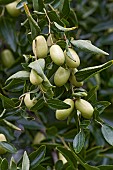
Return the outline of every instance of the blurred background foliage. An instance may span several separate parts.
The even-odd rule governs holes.
[[[109,60],[113,59],[113,0],[72,0],[70,1],[72,9],[76,12],[74,16],[72,10],[70,16],[64,19],[63,21],[66,25],[70,27],[78,24],[78,29],[68,34],[76,39],[80,39],[89,40],[96,46],[100,48],[109,53],[109,56],[95,55],[90,54],[77,49],[75,49],[79,55],[81,59],[81,64],[80,68],[91,66],[99,65]],[[5,134],[9,141],[14,144],[18,151],[17,153],[13,155],[18,164],[25,149],[29,153],[31,153],[37,145],[35,147],[31,145],[37,132],[41,131],[46,137],[45,144],[49,143],[49,141],[55,141],[60,144],[63,140],[59,138],[59,134],[64,138],[66,142],[72,142],[75,135],[77,133],[73,121],[68,127],[66,121],[62,122],[56,121],[52,111],[44,107],[43,112],[39,112],[36,116],[32,113],[25,109],[18,108],[18,109],[9,110],[4,113],[0,118],[1,123],[0,128],[0,132]],[[10,49],[14,56],[15,62],[8,68],[4,66],[0,59],[0,93],[8,97],[13,98],[18,98],[22,93],[24,85],[24,81],[20,80],[14,80],[10,86],[5,85],[6,79],[14,73],[22,69],[21,63],[24,63],[25,59],[22,54],[32,54],[32,49],[30,37],[26,34],[29,32],[28,27],[28,22],[25,22],[26,16],[23,8],[21,14],[17,17],[11,17],[3,7],[4,6],[0,6],[0,53],[5,49]],[[81,154],[84,159],[91,165],[100,165],[113,164],[113,148],[108,145],[103,138],[101,134],[99,125],[92,124],[90,128],[91,134],[89,134],[86,129],[87,138],[85,146],[88,150],[86,151],[83,150]],[[85,83],[84,88],[90,90],[94,86],[98,85],[98,100],[107,101],[111,102],[111,105],[104,112],[101,116],[104,121],[107,122],[113,126],[113,73],[113,67],[110,68],[92,78],[87,82]],[[54,156],[56,152],[53,147],[48,144],[47,151],[47,157],[42,165],[51,166],[53,160],[50,157],[49,153],[52,152]],[[2,120],[5,119],[15,125],[22,129],[22,131],[12,130],[8,124]],[[45,0],[46,4],[47,3],[53,2],[52,5],[55,9],[59,5],[57,0]],[[31,12],[34,10],[31,1],[29,0],[28,6]],[[2,113],[3,109],[2,100],[0,100],[0,112]],[[40,20],[40,25],[42,28],[45,23]],[[47,33],[47,29],[45,28],[41,31],[45,34]],[[32,15],[35,19],[37,14],[36,13]],[[80,165],[81,170],[85,168]],[[11,156],[7,154],[9,160]],[[15,103],[19,104],[15,99]],[[46,159],[49,160],[46,164]],[[50,13],[50,14],[52,18],[52,14]],[[24,68],[26,66],[23,64]]]

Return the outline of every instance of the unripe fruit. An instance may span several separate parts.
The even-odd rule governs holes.
[[[27,93],[24,98],[24,102],[27,108],[29,109],[34,106],[37,102],[37,100],[36,99],[32,99],[31,101],[30,97],[30,93]]]
[[[70,67],[71,68],[76,68],[80,65],[80,61],[79,57],[75,51],[71,48],[69,48],[69,51],[72,56],[74,60],[70,59],[69,56],[68,57],[65,50],[64,52],[66,60],[66,65]]]
[[[36,71],[32,69],[30,75],[30,82],[34,85],[38,85],[42,83],[43,79],[38,75]]]
[[[77,110],[81,112],[81,114],[84,118],[89,119],[93,116],[94,109],[91,104],[87,101],[83,99],[77,99],[75,102],[75,106]]]
[[[65,99],[64,102],[65,103],[70,105],[71,107],[67,109],[56,110],[56,118],[59,120],[64,120],[65,119],[70,115],[74,108],[74,103],[72,99]]]
[[[63,51],[59,45],[52,45],[50,48],[50,55],[52,60],[55,64],[59,66],[63,65],[65,61],[65,57]]]
[[[6,6],[7,12],[13,17],[17,17],[20,13],[20,9],[17,9],[16,7],[19,1],[15,1],[11,3],[10,3],[7,5]]]
[[[76,76],[74,75],[78,70],[75,68],[72,72],[70,76],[69,80],[73,86],[79,87],[83,86],[83,82],[79,82],[76,80]]]
[[[33,143],[34,145],[42,143],[40,142],[46,139],[46,138],[43,133],[39,132],[38,132],[35,137],[33,141]]]
[[[56,72],[54,76],[54,81],[55,85],[61,87],[59,86],[63,86],[68,80],[70,75],[70,70],[68,69],[62,68],[64,67],[59,67]]]
[[[55,39],[53,34],[50,34],[47,39],[47,43],[48,47],[52,46],[53,44],[54,42],[55,44],[56,39]]]
[[[2,62],[4,66],[8,68],[12,66],[15,62],[15,61],[14,57],[12,53],[9,49],[6,49],[2,51],[1,56]]]
[[[67,161],[65,157],[60,153],[59,154],[59,160],[62,160],[63,164],[67,163]]]
[[[0,134],[0,142],[5,141],[7,141],[5,135],[4,134]],[[5,154],[7,152],[6,149],[4,149],[1,145],[0,148],[0,154]]]
[[[45,58],[46,57],[48,52],[48,48],[46,40],[44,37],[45,36],[40,35],[36,37],[33,41],[32,46],[33,52],[37,59],[38,58]]]

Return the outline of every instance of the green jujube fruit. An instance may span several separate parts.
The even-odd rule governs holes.
[[[55,85],[61,87],[59,86],[63,86],[68,80],[70,75],[70,70],[68,69],[66,69],[60,66],[55,73],[54,77],[54,81]]]
[[[52,60],[55,64],[59,66],[63,65],[65,61],[65,57],[63,51],[60,46],[55,44],[56,45],[52,45],[50,48],[50,55]]]
[[[20,13],[20,9],[17,9],[16,7],[20,0],[16,0],[18,1],[15,1],[11,3],[10,3],[7,5],[6,6],[7,12],[13,17],[17,17]]]
[[[46,40],[44,36],[40,35],[36,37],[33,41],[32,46],[33,52],[36,58],[45,58],[46,57],[48,52],[48,48]]]
[[[8,151],[6,149],[1,146],[0,147],[0,155],[4,154]],[[5,135],[4,134],[0,134],[0,142],[5,141],[7,141]]]
[[[73,60],[68,56],[67,55],[65,50],[64,53],[66,60],[66,65],[71,68],[76,68],[80,65],[80,61],[79,57],[75,51],[71,48],[69,48],[69,51],[72,56]]]
[[[83,82],[78,82],[76,79],[75,73],[78,71],[75,67],[71,73],[70,78],[69,76],[69,80],[73,86],[79,87],[83,86]]]
[[[6,49],[2,51],[1,56],[2,61],[3,65],[7,68],[11,67],[15,62],[15,60],[13,54],[9,49]]]
[[[30,97],[30,93],[27,93],[24,98],[24,102],[27,108],[29,109],[34,106],[37,102],[37,100],[36,99],[32,99],[31,101]]]
[[[81,114],[84,118],[89,119],[93,116],[94,109],[92,105],[87,101],[83,99],[77,99],[75,102],[75,106],[77,110],[81,112]]]
[[[42,83],[43,79],[38,75],[36,71],[32,69],[30,75],[30,82],[34,85],[38,85]]]
[[[64,120],[70,115],[74,108],[74,103],[72,99],[65,99],[64,102],[65,103],[71,106],[70,108],[66,109],[56,110],[56,118],[59,120]]]

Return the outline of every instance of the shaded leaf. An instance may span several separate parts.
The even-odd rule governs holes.
[[[42,98],[40,98],[37,102],[30,110],[35,111],[37,111],[41,109],[42,107],[43,109],[44,103],[44,99]]]
[[[95,102],[95,106],[99,113],[100,115],[111,103],[107,101],[100,101],[96,103]]]
[[[97,99],[97,92],[98,86],[94,86],[88,93],[87,98],[86,96],[87,101],[91,102],[95,102]]]
[[[105,139],[109,144],[113,146],[113,127],[108,126],[110,125],[102,124],[101,130],[103,135]]]
[[[9,152],[12,153],[16,153],[17,150],[16,149],[13,145],[8,143],[9,142],[2,141],[4,142],[0,142],[0,146],[1,146]]]
[[[113,165],[102,165],[98,166],[99,169],[102,170],[113,170]]]
[[[61,14],[61,18],[67,18],[70,12],[70,4],[69,0],[60,0],[60,2],[59,9]]]
[[[4,158],[3,160],[2,158],[1,165],[0,166],[1,170],[7,170],[8,168],[8,162],[6,158]]]
[[[34,10],[39,12],[40,10],[42,13],[44,6],[44,5],[43,1],[37,0],[32,0],[33,4],[33,6]]]
[[[0,93],[0,97],[2,101],[3,107],[6,109],[14,108],[15,104],[13,100],[8,98],[4,96]]]

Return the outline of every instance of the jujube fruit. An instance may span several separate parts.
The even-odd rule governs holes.
[[[0,134],[0,142],[5,141],[7,141],[5,135],[4,134]],[[0,154],[4,154],[8,151],[6,149],[1,146],[0,147]]]
[[[46,139],[45,135],[41,132],[38,132],[35,136],[33,142],[34,145],[42,143],[40,142]]]
[[[55,73],[54,77],[54,81],[55,85],[61,87],[59,86],[63,86],[68,80],[70,75],[70,70],[68,69],[66,69],[60,66]]]
[[[17,17],[20,13],[20,9],[17,9],[16,7],[19,1],[15,1],[11,3],[10,3],[7,5],[6,6],[7,12],[13,17]]]
[[[50,48],[50,55],[52,60],[55,64],[59,66],[63,65],[65,61],[65,57],[63,51],[60,46],[55,44],[56,45],[52,45]]]
[[[32,46],[33,52],[36,58],[45,58],[46,57],[48,52],[48,48],[46,40],[44,36],[40,35],[36,37],[33,41]]]
[[[30,75],[30,82],[34,85],[38,85],[42,83],[43,79],[38,75],[36,71],[32,69]]]
[[[56,110],[56,118],[59,120],[64,120],[70,115],[74,108],[74,103],[72,99],[65,99],[64,102],[65,103],[71,106],[70,108],[66,109],[64,109]]]
[[[75,102],[75,106],[77,110],[81,112],[81,114],[84,118],[89,119],[93,116],[94,109],[92,105],[87,101],[83,99],[77,99]]]
[[[70,78],[69,76],[69,80],[73,86],[79,87],[83,86],[83,82],[78,82],[76,79],[75,73],[78,71],[75,67],[71,73]]]
[[[71,48],[69,48],[69,51],[72,56],[73,60],[68,56],[67,55],[65,50],[64,52],[66,60],[66,65],[70,67],[71,68],[76,68],[80,65],[80,61],[79,57],[75,51]]]
[[[15,62],[15,60],[13,54],[9,49],[6,49],[2,51],[1,56],[2,61],[3,65],[7,68],[11,67]]]
[[[34,106],[37,102],[37,100],[36,99],[32,99],[31,101],[30,97],[30,93],[27,93],[24,98],[24,102],[27,108],[29,109]]]

